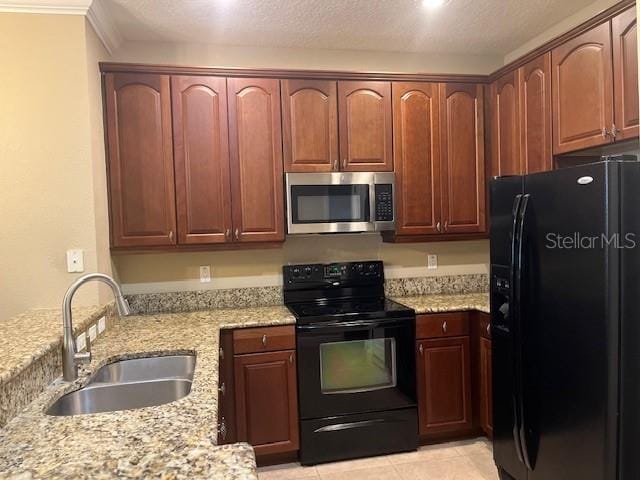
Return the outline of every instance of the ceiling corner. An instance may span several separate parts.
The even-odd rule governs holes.
[[[93,0],[86,14],[88,20],[94,29],[97,35],[102,42],[109,54],[112,54],[121,44],[123,40],[122,36],[115,23],[101,0]]]

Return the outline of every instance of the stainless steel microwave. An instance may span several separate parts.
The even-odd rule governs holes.
[[[287,214],[288,234],[374,232],[395,229],[395,209],[394,205],[395,185],[395,174],[390,172],[337,172],[333,173],[286,173]]]

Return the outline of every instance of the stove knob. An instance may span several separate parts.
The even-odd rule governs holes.
[[[304,268],[304,274],[308,277],[310,277],[312,273],[312,268],[309,266],[308,266]]]
[[[300,269],[296,267],[292,269],[292,276],[297,277],[300,275]]]

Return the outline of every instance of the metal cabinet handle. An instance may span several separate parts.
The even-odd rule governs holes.
[[[347,165],[347,160],[348,159],[344,158],[342,164],[342,168],[345,169],[346,169]]]
[[[229,239],[231,235],[231,231],[230,229],[226,229],[225,233],[225,237],[228,239]]]
[[[609,135],[609,133],[607,129],[605,128],[603,128],[601,132],[602,137],[605,138]]]
[[[449,221],[445,220],[444,225],[444,230],[445,232],[448,231],[448,222]]]
[[[486,331],[489,336],[491,333],[491,325],[489,324],[487,324]]]
[[[218,391],[224,396],[226,393],[226,386],[224,382],[219,386]]]
[[[174,238],[174,234],[173,230],[170,230],[169,233],[169,239],[172,243]]]
[[[441,223],[439,220],[436,225],[436,230],[439,232],[441,232]]]
[[[268,336],[264,335],[262,337],[262,345],[266,347],[267,343],[267,337]]]
[[[218,427],[218,433],[224,441],[225,439],[226,441],[227,431],[226,423],[224,417],[222,417],[221,421]]]
[[[336,171],[338,170],[338,161],[336,158],[333,162],[333,170]]]
[[[293,361],[294,357],[292,352],[289,357],[289,363],[292,364],[293,364]]]
[[[225,355],[224,356],[224,351],[222,347],[220,347],[219,350],[219,357],[220,359],[224,359]]]
[[[610,133],[613,139],[615,139],[618,135],[620,132],[616,127],[615,123],[614,125],[613,123],[612,128]]]
[[[447,321],[445,320],[442,325],[442,329],[443,333],[445,333],[446,335],[448,328]]]
[[[423,344],[420,344],[418,350],[419,348],[419,352],[421,356],[422,354],[423,356],[424,350]]]
[[[240,232],[238,228],[236,228],[235,231],[235,236],[236,240],[239,240],[239,236]]]

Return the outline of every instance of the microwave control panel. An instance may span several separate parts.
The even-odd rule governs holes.
[[[394,219],[393,184],[375,184],[375,222],[392,222]]]

